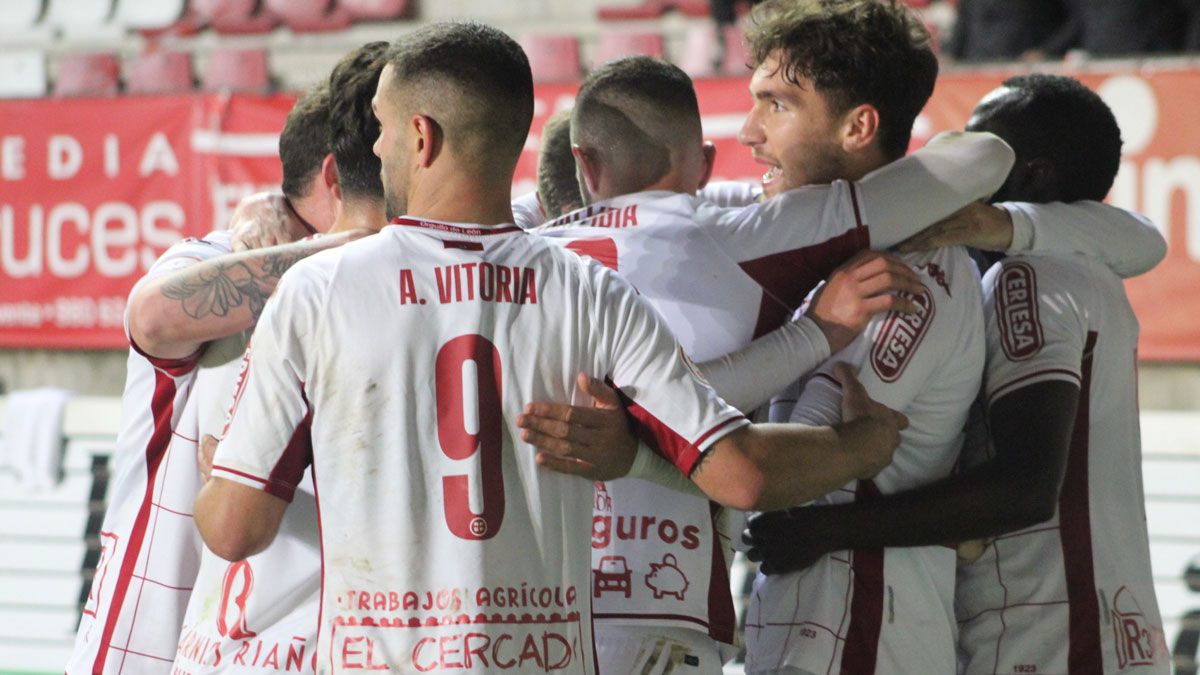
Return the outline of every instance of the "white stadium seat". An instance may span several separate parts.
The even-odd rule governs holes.
[[[47,71],[45,55],[39,51],[9,51],[0,53],[0,98],[21,98],[46,96],[47,91]]]
[[[44,23],[70,30],[76,30],[100,27],[106,24],[112,15],[113,5],[113,0],[47,0],[46,13]]]
[[[136,30],[155,30],[165,28],[177,22],[183,17],[186,6],[186,0],[116,0],[116,8],[114,14],[113,21],[122,26]]]
[[[37,25],[42,15],[44,0],[5,0],[4,9],[0,14],[0,34],[9,34],[27,31]]]

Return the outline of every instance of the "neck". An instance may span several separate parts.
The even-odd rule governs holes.
[[[407,207],[408,215],[419,218],[449,222],[489,225],[514,222],[511,206],[511,180],[498,180],[458,171],[449,171],[425,174],[416,180],[409,192]]]
[[[337,217],[328,233],[333,234],[355,229],[366,229],[377,231],[387,224],[382,202],[359,198],[345,197],[343,201]]]
[[[866,175],[884,166],[890,162],[874,143],[867,150],[849,155],[846,165],[847,175],[840,177],[850,181],[859,181]]]
[[[289,199],[293,209],[307,223],[318,232],[325,232],[329,230],[325,225],[330,224],[337,220],[339,211],[338,205],[331,199],[323,198],[320,191],[313,189],[308,196]]]

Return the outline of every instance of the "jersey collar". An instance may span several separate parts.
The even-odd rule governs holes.
[[[450,223],[424,219],[420,219],[407,216],[401,216],[393,219],[390,224],[401,226],[416,227],[465,236],[479,236],[505,234],[525,231],[515,225],[505,223],[493,225]]]

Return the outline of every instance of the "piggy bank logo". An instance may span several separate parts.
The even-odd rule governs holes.
[[[645,576],[645,585],[652,590],[653,598],[657,600],[669,595],[682,602],[689,585],[689,581],[677,564],[677,560],[673,554],[666,554],[660,563],[650,563],[651,572]]]

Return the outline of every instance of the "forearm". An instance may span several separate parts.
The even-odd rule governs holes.
[[[870,227],[872,248],[880,250],[888,248],[916,234],[927,226],[948,216],[970,203],[991,196],[1003,183],[1013,164],[1013,151],[1004,141],[989,133],[947,132],[937,136],[925,147],[869,174],[859,182],[863,210],[862,217]]]
[[[635,460],[626,477],[648,481],[675,491],[696,496],[705,496],[698,486],[680,472],[677,468],[644,444],[639,442]]]
[[[831,427],[804,427],[800,425],[761,424],[753,427],[761,442],[753,448],[751,456],[767,478],[761,496],[752,508],[762,511],[775,510],[805,503],[840,488],[864,474],[864,463],[855,445],[844,432],[857,424],[851,423],[836,430]]]
[[[212,258],[150,280],[142,286],[131,300],[129,323],[132,340],[144,353],[161,358],[181,358],[194,354],[204,343],[252,328],[283,273],[298,261],[319,251],[337,246],[349,240],[352,235],[348,233]]]
[[[829,343],[817,325],[808,317],[802,317],[754,341],[738,351],[698,364],[700,372],[717,393],[729,404],[744,412],[756,409],[793,382],[818,366],[830,355]]]
[[[1129,278],[1149,271],[1165,257],[1167,250],[1166,240],[1151,221],[1138,214],[1097,202],[1030,204],[1016,202],[996,204],[1011,215],[1014,236],[1008,252],[1030,251],[1060,253],[1081,253],[1102,262],[1121,277]]]
[[[275,537],[286,503],[276,498],[265,497],[265,493],[246,495],[247,491],[254,490],[221,478],[213,478],[203,485],[197,497],[194,509],[195,524],[208,548],[222,558],[233,561],[244,559],[266,549]]]
[[[805,519],[806,527],[819,531],[816,538],[827,543],[828,551],[867,548],[949,545],[972,539],[996,536],[1036,524],[1051,517],[1029,500],[1020,498],[1023,491],[1030,489],[1030,478],[993,460],[958,476],[906,492],[838,505],[805,507],[793,515]]]

